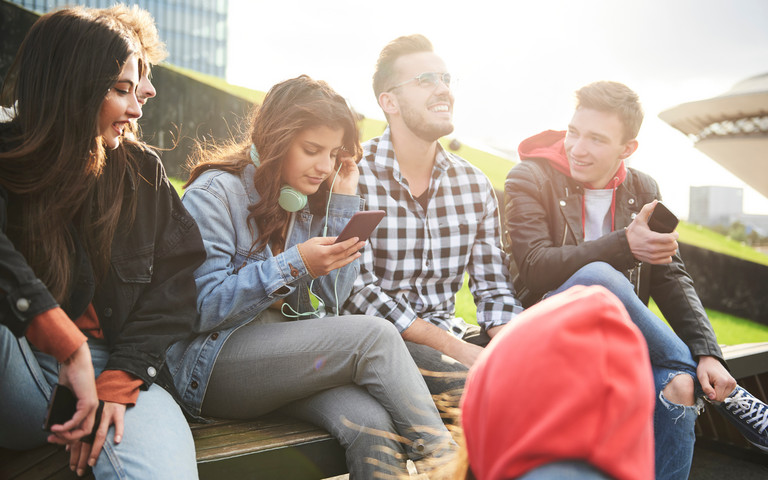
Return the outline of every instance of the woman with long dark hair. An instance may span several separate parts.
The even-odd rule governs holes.
[[[357,259],[364,244],[356,237],[334,244],[335,238],[353,214],[362,208],[362,201],[356,193],[361,152],[355,118],[345,100],[325,83],[303,76],[275,84],[253,116],[247,137],[219,148],[205,147],[198,157],[182,201],[199,224],[208,258],[195,272],[200,313],[197,338],[174,345],[167,354],[179,393],[192,413],[224,418],[253,418],[276,409],[322,426],[338,439],[347,452],[347,464],[352,478],[375,478],[375,474],[404,474],[406,459],[418,460],[452,451],[453,444],[424,383],[395,327],[385,319],[363,316],[337,316],[339,305],[346,299],[359,269]]]
[[[205,258],[199,231],[175,194],[156,155],[143,144],[124,137],[134,121],[141,116],[140,84],[148,67],[142,47],[133,30],[111,13],[75,7],[43,15],[30,29],[9,72],[3,91],[3,106],[12,107],[12,119],[0,124],[0,351],[0,446],[15,449],[32,448],[47,441],[69,445],[70,467],[81,475],[89,464],[97,478],[196,478],[194,446],[185,418],[172,396],[155,381],[171,378],[164,361],[168,345],[189,335],[195,312],[192,272]],[[71,388],[77,400],[75,412],[47,433],[40,428],[55,383]]]

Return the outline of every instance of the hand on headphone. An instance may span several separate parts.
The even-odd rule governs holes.
[[[358,251],[365,245],[365,241],[360,241],[355,237],[334,245],[335,237],[313,237],[298,245],[298,247],[308,269],[313,277],[323,276],[334,270],[347,265],[362,255]]]
[[[357,165],[358,159],[344,150],[338,152],[337,162],[341,162],[341,167],[332,189],[333,193],[347,194],[352,195],[356,194],[359,176],[359,171]],[[336,172],[327,179],[330,185]],[[336,168],[340,167],[337,163]]]

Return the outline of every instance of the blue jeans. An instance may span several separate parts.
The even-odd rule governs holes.
[[[114,426],[109,429],[106,442],[93,469],[94,476],[98,479],[158,478],[181,479],[197,478],[194,443],[187,423],[180,409],[168,392],[155,384],[146,391],[141,391],[135,406],[127,409],[125,414],[123,439],[119,445],[113,442]],[[41,427],[53,386],[58,379],[58,364],[53,357],[31,348],[24,338],[18,339],[4,326],[0,325],[0,425],[0,446],[16,450],[34,448],[46,443],[47,434]],[[108,359],[108,348],[105,341],[90,339],[89,346],[96,375],[100,374]]]
[[[700,390],[696,374],[697,363],[683,341],[636,296],[633,286],[625,276],[605,262],[593,262],[581,268],[556,290],[546,296],[562,292],[575,285],[602,285],[618,297],[627,310],[631,319],[641,331],[648,345],[656,392],[656,405],[654,413],[655,463],[657,480],[687,479],[692,460],[695,438],[694,426],[698,414],[702,407],[702,401],[697,398],[695,406],[686,406],[672,403],[666,400],[661,392],[676,374],[689,374],[697,386],[697,394]]]
[[[546,464],[531,470],[519,477],[518,480],[609,480],[612,478],[607,475],[583,460],[566,460],[562,461]]]

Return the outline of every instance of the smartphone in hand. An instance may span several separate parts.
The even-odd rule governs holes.
[[[334,243],[339,243],[353,237],[357,237],[362,241],[366,241],[370,235],[385,215],[384,210],[372,210],[370,211],[361,211],[354,214],[337,238]]]
[[[658,201],[648,220],[648,225],[651,230],[660,233],[670,233],[674,231],[678,223],[678,218],[661,202]]]
[[[49,431],[53,425],[63,424],[69,420],[74,416],[76,409],[77,399],[73,392],[67,387],[57,383],[54,387],[52,395],[47,408],[46,416],[43,423],[43,430]]]

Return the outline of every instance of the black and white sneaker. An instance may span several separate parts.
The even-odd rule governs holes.
[[[721,403],[715,405],[722,415],[733,424],[748,441],[765,452],[768,452],[768,405],[755,397],[743,388],[737,385],[733,392]]]

